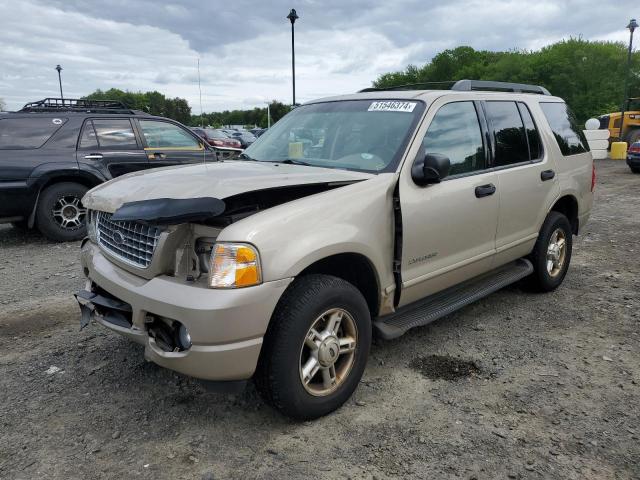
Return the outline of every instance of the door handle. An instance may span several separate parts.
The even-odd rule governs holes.
[[[542,171],[540,175],[542,181],[545,181],[553,179],[555,176],[555,171],[551,170],[544,170],[546,171]]]
[[[103,159],[103,155],[101,154],[87,154],[89,155],[85,155],[84,158],[90,160],[99,160]]]
[[[149,153],[148,158],[152,160],[155,159],[164,159],[166,158],[166,154],[158,152],[154,152],[156,153],[150,154]]]
[[[486,197],[492,195],[496,192],[496,187],[492,184],[489,184],[485,185],[479,186],[475,188],[475,196],[478,198]]]

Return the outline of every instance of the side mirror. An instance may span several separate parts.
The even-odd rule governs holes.
[[[431,184],[438,183],[449,174],[450,166],[450,159],[444,155],[436,153],[429,153],[418,157],[415,161],[411,169],[411,175],[414,182],[420,186],[425,186]]]

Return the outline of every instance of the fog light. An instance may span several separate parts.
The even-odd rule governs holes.
[[[178,331],[178,341],[179,345],[182,350],[187,350],[191,347],[192,343],[190,335],[186,327],[182,324],[181,324]]]

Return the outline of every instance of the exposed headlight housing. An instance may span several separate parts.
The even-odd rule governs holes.
[[[96,211],[89,210],[86,216],[87,232],[88,236],[92,242],[97,243],[96,222],[96,218],[97,214]]]
[[[260,264],[258,253],[255,247],[248,244],[238,243],[216,243],[213,248],[211,255],[209,274],[209,288],[240,288],[252,286],[260,284],[262,280]]]

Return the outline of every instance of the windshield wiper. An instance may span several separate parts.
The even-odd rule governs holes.
[[[309,163],[296,159],[287,158],[287,159],[282,160],[277,162],[277,163],[290,164],[300,165],[307,166],[314,166]]]
[[[257,160],[253,158],[246,154],[247,153],[242,152],[239,156],[239,158],[240,158],[251,161],[257,161]]]

